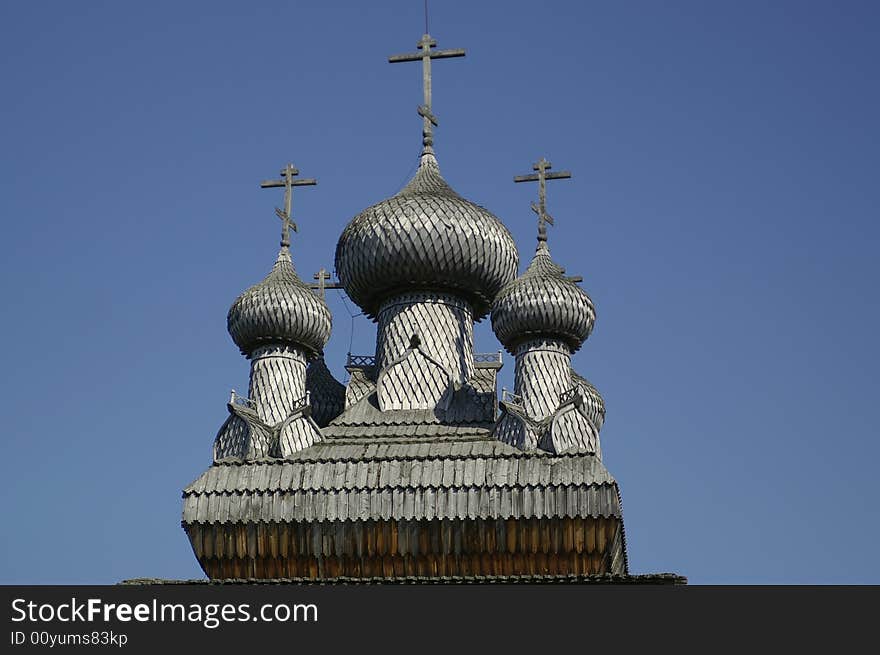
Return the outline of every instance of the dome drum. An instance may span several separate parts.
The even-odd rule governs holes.
[[[425,351],[442,364],[458,383],[466,383],[474,374],[473,315],[469,303],[449,293],[433,292],[429,293],[406,293],[392,296],[383,302],[377,314],[377,362],[380,367],[386,366],[408,350],[413,335],[418,336]]]

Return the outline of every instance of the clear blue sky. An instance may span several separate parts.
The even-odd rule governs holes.
[[[542,155],[575,176],[549,186],[551,252],[573,274],[582,275],[599,313],[595,332],[573,361],[607,398],[608,418],[602,434],[606,465],[621,483],[632,571],[676,571],[699,583],[880,583],[878,488],[878,264],[880,6],[872,2],[477,2],[433,0],[430,29],[442,48],[467,48],[467,58],[435,63],[434,100],[440,168],[455,189],[505,220],[527,261],[534,246],[533,187],[511,183]],[[337,235],[359,210],[397,191],[412,171],[420,148],[420,72],[418,64],[388,65],[387,55],[413,50],[424,29],[421,0],[386,2],[8,2],[0,5],[0,212],[3,222],[2,292],[3,510],[0,583],[107,583],[138,576],[185,578],[202,575],[179,523],[182,488],[207,468],[230,388],[246,389],[248,366],[226,334],[225,313],[238,293],[267,273],[277,252],[279,192],[257,186],[289,160],[320,183],[295,195],[294,260],[303,277],[332,262]],[[345,352],[371,353],[375,329],[364,317],[352,319],[336,293],[328,363],[341,379]],[[477,349],[491,352],[499,347],[486,321],[477,328]],[[510,386],[513,366],[508,356],[502,382]]]

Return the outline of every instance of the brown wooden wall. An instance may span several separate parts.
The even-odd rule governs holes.
[[[371,577],[509,575],[580,575],[611,572],[612,549],[620,544],[620,521],[616,518],[533,518],[500,520],[348,521],[309,523],[193,524],[184,525],[196,555],[207,576],[214,578],[294,578]]]

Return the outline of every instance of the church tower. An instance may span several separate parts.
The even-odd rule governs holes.
[[[335,260],[338,277],[348,296],[378,323],[374,366],[376,399],[380,410],[425,410],[446,412],[451,406],[455,392],[470,387],[475,374],[473,325],[487,314],[494,296],[515,276],[519,257],[513,237],[501,221],[487,210],[458,195],[442,177],[434,148],[433,126],[438,123],[431,106],[431,59],[464,56],[464,50],[432,50],[437,43],[426,33],[417,45],[421,52],[390,57],[391,62],[422,61],[424,102],[418,110],[423,120],[422,149],[416,174],[399,193],[364,210],[347,225],[338,241]]]
[[[229,457],[251,458],[266,457],[283,457],[308,447],[321,440],[320,430],[310,416],[309,396],[306,392],[306,372],[308,360],[318,357],[330,336],[331,314],[325,302],[300,280],[294,268],[290,251],[290,228],[298,229],[291,216],[293,186],[315,184],[313,179],[294,180],[298,172],[291,163],[282,171],[283,181],[263,182],[264,187],[285,186],[285,209],[275,209],[282,222],[282,234],[280,248],[275,264],[267,277],[241,294],[230,308],[227,319],[228,331],[243,355],[251,361],[248,397],[241,397],[233,391],[228,406],[230,415],[215,439],[214,454],[215,462]]]
[[[552,166],[543,158],[533,166],[538,174],[514,178],[516,182],[539,181],[539,204],[531,207],[538,215],[538,239],[534,257],[524,273],[500,291],[492,308],[492,326],[496,335],[515,359],[515,392],[501,401],[502,414],[495,428],[496,438],[524,450],[539,449],[558,454],[574,450],[586,450],[600,456],[599,432],[604,421],[605,409],[601,395],[587,380],[573,372],[570,356],[578,350],[591,333],[596,317],[592,300],[577,284],[578,278],[567,277],[564,270],[551,257],[548,245],[546,225],[554,222],[546,210],[546,180],[569,178],[571,173],[547,173]]]

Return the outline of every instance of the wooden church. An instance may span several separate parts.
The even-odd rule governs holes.
[[[434,149],[431,79],[431,59],[464,56],[464,50],[437,50],[435,41],[425,33],[415,53],[390,57],[390,62],[423,62],[422,147],[417,173],[399,193],[366,208],[344,227],[336,245],[335,270],[341,288],[377,326],[375,354],[348,357],[346,385],[334,379],[322,357],[331,329],[331,315],[322,295],[298,277],[290,249],[291,196],[296,186],[315,184],[288,164],[280,179],[262,183],[285,189],[280,251],[269,275],[236,298],[227,316],[228,333],[251,365],[247,397],[233,393],[227,405],[228,415],[214,440],[212,465],[183,491],[183,525],[201,567],[210,579],[400,582],[483,581],[541,582],[645,579],[653,576],[630,576],[619,486],[602,461],[600,434],[606,411],[597,388],[572,368],[571,357],[589,337],[596,318],[591,298],[551,256],[547,234],[546,181],[569,177],[542,159],[515,182],[537,181],[537,244],[530,262],[519,277],[519,253],[511,233],[495,215],[457,194],[443,178]],[[488,316],[496,336],[515,363],[515,389],[500,398],[496,379],[503,355],[474,353],[473,323]]]

